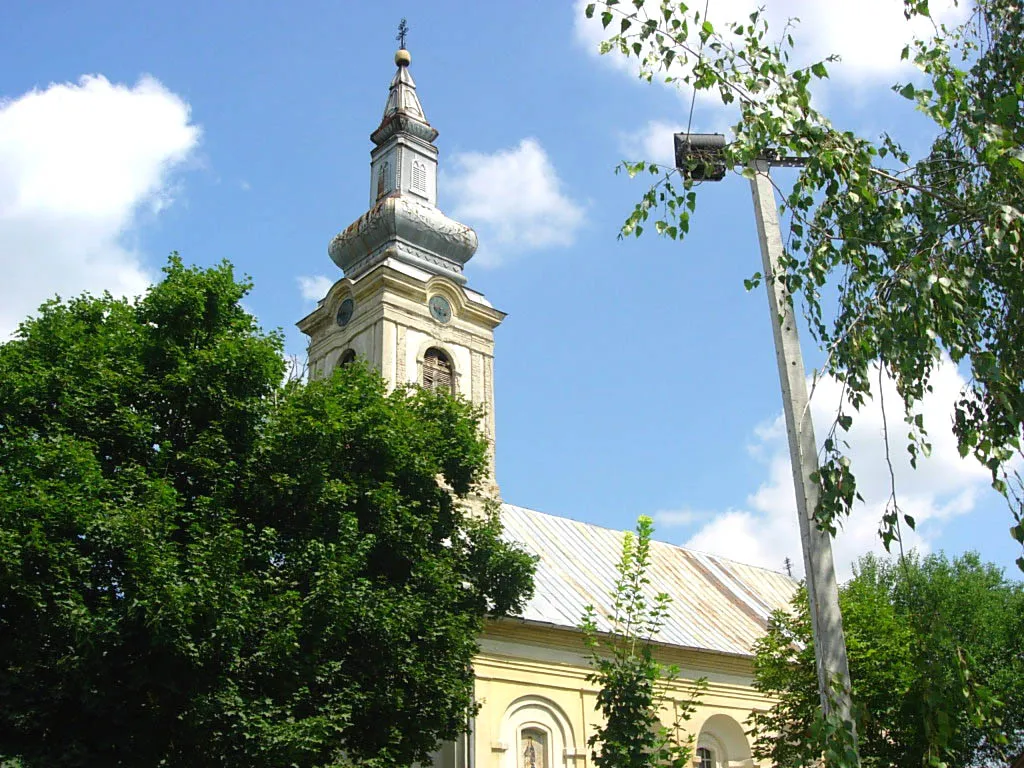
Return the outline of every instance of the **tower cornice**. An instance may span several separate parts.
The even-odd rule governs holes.
[[[461,283],[438,276],[424,280],[416,275],[411,275],[399,265],[385,263],[356,280],[343,278],[335,283],[315,309],[296,324],[303,333],[312,336],[316,331],[332,324],[337,306],[344,298],[353,297],[358,304],[365,304],[370,297],[379,294],[388,295],[388,301],[392,301],[392,297],[399,297],[421,308],[431,294],[444,293],[454,305],[457,325],[466,324],[470,331],[478,327],[492,332],[506,317],[506,313],[493,307],[480,295],[465,288]]]

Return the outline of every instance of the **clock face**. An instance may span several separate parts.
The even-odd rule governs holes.
[[[434,319],[441,323],[447,323],[451,319],[452,313],[451,307],[449,301],[444,297],[440,295],[434,295],[429,301],[429,307],[431,315]]]
[[[337,312],[336,319],[337,324],[342,327],[348,324],[354,312],[354,302],[352,298],[346,298],[340,305]]]

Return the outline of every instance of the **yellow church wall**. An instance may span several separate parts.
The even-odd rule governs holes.
[[[531,768],[521,753],[524,743],[538,748],[545,741],[547,759],[536,763],[535,768],[587,768],[592,762],[586,742],[602,719],[596,708],[597,687],[586,679],[590,671],[581,633],[571,629],[507,619],[491,622],[480,639],[480,652],[475,660],[476,696],[481,706],[474,723],[472,746],[474,768]],[[752,710],[768,707],[769,702],[751,687],[752,663],[749,658],[660,645],[655,654],[661,663],[678,665],[682,674],[669,695],[684,698],[693,681],[704,676],[709,683],[693,716],[684,725],[683,737],[693,735],[696,745],[708,750],[714,768],[743,768],[759,765],[751,760],[749,740],[744,734],[746,721]],[[666,710],[661,718],[667,726],[675,720],[674,712]]]

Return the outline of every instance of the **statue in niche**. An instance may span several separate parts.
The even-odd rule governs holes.
[[[522,756],[522,768],[547,768],[546,753],[546,734],[537,729],[524,729],[521,734]]]

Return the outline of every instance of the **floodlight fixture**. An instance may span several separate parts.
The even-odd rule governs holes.
[[[676,167],[682,173],[684,178],[696,181],[719,181],[724,178],[726,170],[724,155],[725,135],[719,134],[674,133]]]
[[[726,142],[724,134],[682,133],[674,133],[674,142],[676,167],[685,179],[696,181],[721,181],[726,173],[725,153]],[[767,168],[780,167],[803,167],[806,163],[806,158],[780,155],[775,149],[767,149],[758,159],[758,164],[764,164]]]

